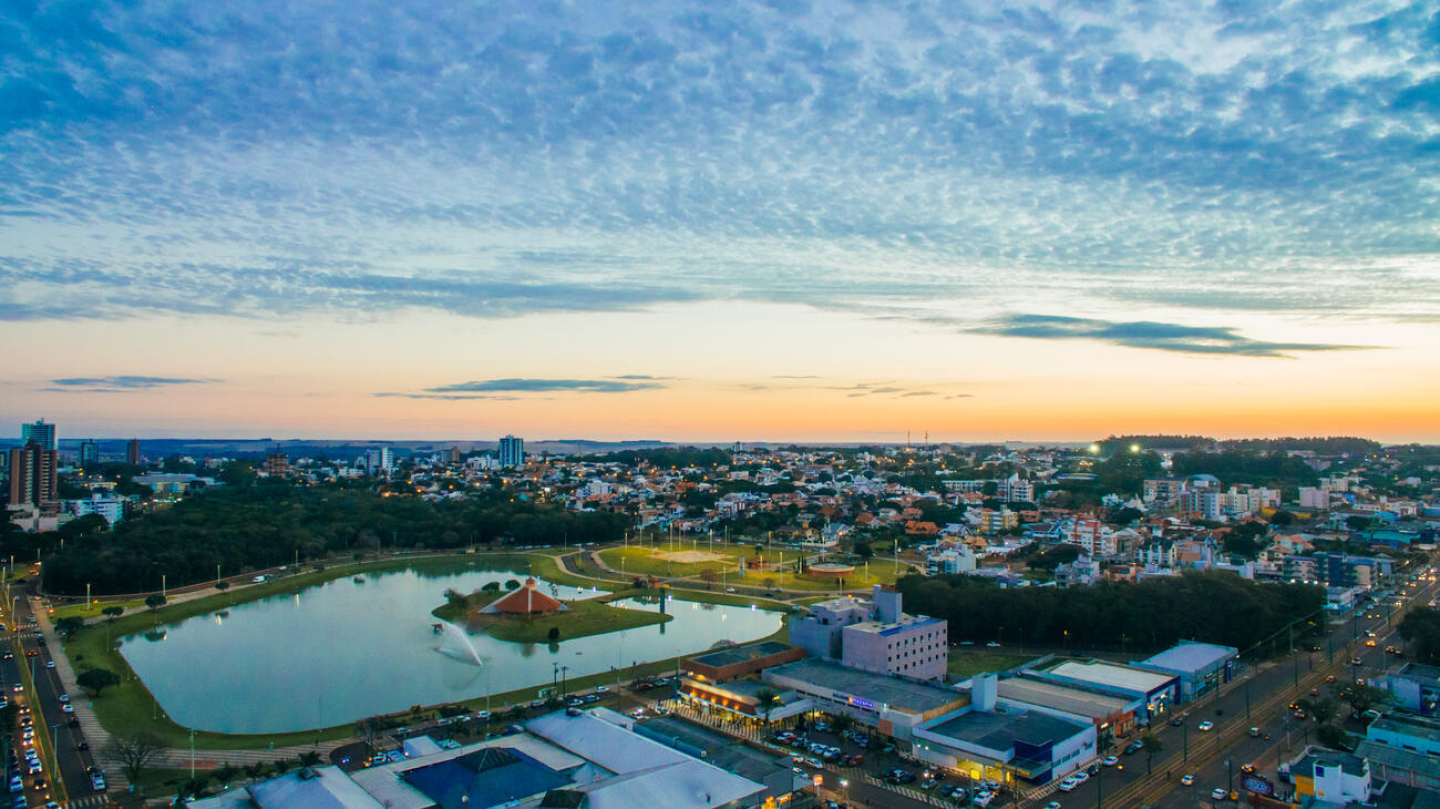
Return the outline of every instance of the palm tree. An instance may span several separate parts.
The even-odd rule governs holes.
[[[853,728],[855,723],[854,717],[847,713],[837,713],[832,718],[830,723],[834,731],[838,734],[843,735],[847,731]]]
[[[772,713],[781,703],[779,696],[776,692],[768,688],[761,688],[756,694],[757,708],[762,712],[764,721],[767,726],[770,724],[770,718]]]
[[[312,750],[301,753],[298,758],[299,762],[302,767],[313,767],[319,765],[322,760],[321,754],[317,751]]]

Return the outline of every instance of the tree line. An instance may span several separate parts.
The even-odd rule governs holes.
[[[996,640],[1038,645],[1093,647],[1163,648],[1184,639],[1231,646],[1244,650],[1281,632],[1297,619],[1316,617],[1327,601],[1323,588],[1294,584],[1257,584],[1222,570],[1145,579],[1139,582],[1107,582],[1088,587],[1063,588],[1051,587],[1002,588],[992,581],[968,575],[906,576],[897,583],[908,612],[947,619],[950,640],[984,642]],[[1310,627],[1296,626],[1296,638]]]
[[[495,491],[476,492],[466,499],[429,502],[413,496],[387,496],[377,491],[326,486],[255,485],[219,488],[121,523],[111,532],[98,531],[71,538],[44,561],[44,585],[50,593],[83,594],[88,583],[94,595],[161,589],[162,575],[169,588],[215,579],[218,565],[223,575],[388,548],[411,549],[454,549],[476,544],[549,545],[618,541],[632,523],[631,516],[608,512],[571,512],[559,505],[519,498]]]

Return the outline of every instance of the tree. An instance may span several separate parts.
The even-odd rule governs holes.
[[[1154,756],[1164,751],[1164,743],[1156,734],[1147,732],[1140,737],[1143,747],[1147,754],[1147,774],[1151,771],[1153,764],[1153,760]]]
[[[1356,532],[1365,530],[1370,527],[1373,518],[1357,515],[1352,515],[1345,519],[1346,526],[1352,531]]]
[[[138,782],[144,770],[165,747],[163,740],[153,734],[146,732],[140,732],[128,737],[114,736],[103,752],[104,757],[120,766],[128,781],[133,784]]]
[[[554,643],[560,641],[561,631],[558,626],[553,626],[548,629],[547,636],[549,642]]]
[[[761,688],[756,693],[757,708],[761,711],[765,724],[768,726],[770,722],[770,718],[775,708],[779,707],[780,703],[780,699],[778,693],[769,688]]]
[[[226,762],[220,766],[214,769],[211,774],[219,786],[223,788],[231,781],[241,773],[241,769],[228,762]]]
[[[304,751],[299,755],[298,760],[302,767],[313,767],[319,765],[322,760],[321,754],[317,751]]]
[[[94,697],[99,697],[105,688],[119,685],[121,681],[119,676],[111,671],[98,667],[84,670],[77,675],[75,682]]]
[[[854,544],[854,552],[861,560],[868,560],[872,558],[874,554],[873,548],[868,542],[861,541]]]
[[[123,614],[126,608],[119,606],[110,606],[105,608],[101,611],[103,615],[107,616],[110,621],[113,622],[115,618]]]
[[[1391,693],[1386,690],[1367,685],[1357,685],[1347,686],[1346,695],[1342,696],[1343,700],[1350,705],[1355,714],[1361,714],[1370,709],[1377,704],[1388,701]]]
[[[1342,729],[1326,722],[1318,727],[1316,733],[1316,739],[1322,745],[1331,749],[1348,751],[1350,747],[1348,734]]]
[[[214,586],[223,593],[229,589],[230,585],[229,581],[220,581]]]
[[[835,733],[843,735],[847,731],[853,728],[855,723],[853,716],[847,713],[838,713],[833,716],[830,723]]]
[[[166,596],[159,594],[153,594],[146,597],[144,604],[153,612],[168,602]]]
[[[1296,521],[1295,515],[1291,512],[1284,510],[1278,510],[1271,516],[1270,521],[1271,525],[1280,527],[1293,525]]]
[[[84,627],[84,619],[74,616],[67,616],[56,621],[55,626],[56,631],[65,637],[69,637]]]
[[[512,591],[520,588],[521,584],[518,580],[514,579],[508,579],[504,584],[505,588]]]
[[[481,587],[481,592],[497,592],[500,590],[501,586],[500,582],[496,581],[492,581],[485,584]]]
[[[1432,665],[1440,663],[1440,609],[1425,606],[1412,608],[1400,623],[1397,630],[1407,644],[1407,652],[1417,662]]]

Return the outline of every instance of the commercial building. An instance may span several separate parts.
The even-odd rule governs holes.
[[[765,642],[722,649],[687,660],[682,664],[685,674],[700,681],[712,683],[723,683],[760,672],[764,669],[796,661],[808,657],[808,652],[800,647],[773,641]]]
[[[948,648],[948,624],[942,620],[902,613],[902,595],[892,588],[876,584],[869,602],[847,596],[812,605],[810,616],[791,622],[790,639],[816,657],[839,660],[846,666],[877,674],[892,674],[920,680],[944,680]]]
[[[923,725],[913,732],[913,755],[929,764],[966,773],[973,779],[989,779],[1004,783],[1044,784],[1074,771],[1097,754],[1097,732],[1094,724],[1069,719],[1051,713],[999,704],[997,697],[997,684],[993,674],[973,679],[970,704],[962,710]]]
[[[364,471],[368,475],[377,477],[387,475],[392,471],[394,463],[393,451],[389,447],[367,448],[363,461]]]
[[[144,461],[141,451],[141,445],[138,439],[133,439],[128,442],[126,449],[126,458],[125,463],[130,466],[137,467],[143,465]]]
[[[1186,641],[1170,649],[1139,662],[1131,663],[1136,667],[1166,674],[1173,674],[1179,678],[1179,697],[1182,702],[1188,702],[1231,680],[1234,676],[1238,649],[1226,646]]]
[[[1440,706],[1440,668],[1416,663],[1407,663],[1384,679],[1399,706],[1413,713],[1424,716],[1432,716],[1437,714],[1437,706]]]
[[[288,458],[286,453],[268,453],[263,468],[266,474],[271,477],[283,477],[287,475],[289,471],[289,467]]]
[[[1368,761],[1354,754],[1311,747],[1307,749],[1289,765],[1289,773],[1295,785],[1295,796],[1300,799],[1311,798],[1329,805],[1343,806],[1349,803],[1369,803],[1372,791],[1372,780]]]
[[[1137,723],[1146,724],[1154,717],[1164,713],[1179,701],[1180,681],[1176,675],[1096,660],[1084,661],[1068,660],[1046,669],[1032,669],[1026,674],[1045,681],[1076,686],[1088,691],[1130,699],[1138,699],[1140,704],[1134,709]]]
[[[739,776],[590,712],[568,711],[545,715],[528,723],[522,731],[475,744],[440,751],[346,774],[334,767],[310,768],[190,803],[194,809],[381,809],[485,809],[520,806],[542,809],[602,809],[662,806],[680,809],[752,809],[764,805],[768,785]],[[774,771],[789,774],[791,769],[772,765]]]
[[[28,506],[41,513],[58,513],[58,454],[56,450],[43,448],[39,442],[31,440],[24,447],[11,449],[8,453],[9,485],[9,507]]]
[[[1376,779],[1434,792],[1440,790],[1440,720],[1403,711],[1388,712],[1370,724],[1366,732],[1366,738],[1356,747],[1355,754],[1368,762]]]
[[[499,440],[498,451],[498,458],[502,468],[519,468],[525,465],[525,455],[523,439],[512,435],[507,435]]]
[[[1135,714],[1142,704],[1138,697],[1123,697],[1098,693],[1082,688],[1022,675],[998,680],[996,687],[998,704],[1003,707],[1018,710],[1031,710],[1089,723],[1095,726],[1098,737],[1103,740],[1129,736],[1135,729]]]
[[[113,526],[124,518],[126,499],[96,494],[92,494],[91,498],[62,501],[62,510],[66,513],[77,518],[91,514],[97,514],[104,518],[109,525]]]
[[[99,447],[98,443],[93,439],[88,439],[81,442],[78,453],[78,464],[83,467],[99,463],[100,459]]]
[[[922,723],[963,707],[969,703],[969,696],[960,691],[857,670],[815,658],[809,658],[781,666],[767,669],[762,674],[763,681],[775,690],[790,690],[810,698],[818,709],[834,714],[849,714],[860,724],[876,729],[880,734],[908,739],[913,729]]]
[[[58,450],[57,442],[56,425],[52,423],[47,423],[41,418],[38,422],[22,424],[21,429],[21,444],[28,444],[33,441],[43,450]]]
[[[943,574],[953,574],[973,572],[977,566],[974,551],[970,547],[962,545],[958,547],[950,548],[927,556],[926,569],[927,573],[932,575]]]

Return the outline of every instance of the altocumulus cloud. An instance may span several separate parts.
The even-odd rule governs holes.
[[[1256,357],[1283,357],[1295,352],[1326,351],[1369,348],[1365,346],[1303,343],[1269,342],[1248,338],[1237,333],[1235,329],[1220,327],[1200,327],[1145,321],[1116,322],[1097,319],[1027,314],[1009,316],[989,325],[970,329],[972,333],[1042,339],[1077,339],[1098,341],[1121,346],[1200,354],[1223,354]]]
[[[1006,293],[1085,295],[1103,310],[1140,303],[1182,311],[1243,309],[1347,317],[1440,315],[1440,276],[1414,268],[1440,255],[1440,154],[1433,133],[1440,63],[1434,2],[1165,2],[956,4],[950,2],[546,4],[515,0],[437,7],[377,1],[140,4],[91,0],[29,5],[0,19],[6,61],[0,120],[0,319],[119,318],[171,313],[271,318],[306,313],[377,314],[415,307],[473,317],[630,310],[704,299],[775,301],[858,311],[925,306],[947,313],[1008,310]],[[1166,332],[1163,323],[1013,324],[1017,336],[1076,337],[1171,350],[1275,356],[1312,347],[1249,340],[1222,327],[1209,334]],[[1406,289],[1403,312],[1386,293]],[[1276,292],[1277,277],[1304,294]]]
[[[119,375],[104,377],[72,377],[49,380],[52,386],[44,389],[53,392],[122,392],[142,390],[171,386],[210,383],[216,381],[212,379],[160,377],[150,376]]]

